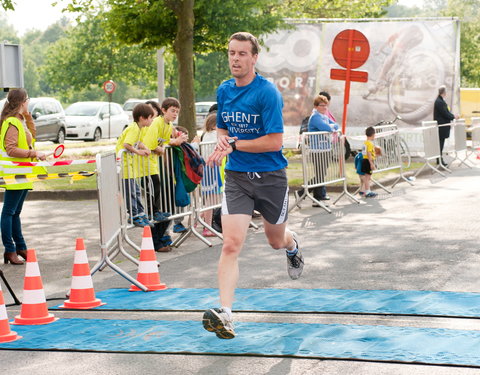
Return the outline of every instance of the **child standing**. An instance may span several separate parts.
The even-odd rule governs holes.
[[[375,168],[375,163],[376,154],[375,147],[373,141],[375,138],[375,129],[372,127],[368,127],[365,132],[367,138],[364,143],[362,150],[363,157],[361,169],[362,174],[360,176],[361,181],[360,194],[361,196],[365,196],[367,198],[372,198],[377,196],[377,193],[372,192],[370,189],[370,184],[372,172]]]
[[[151,225],[144,211],[140,196],[140,189],[134,178],[139,177],[138,168],[139,160],[136,160],[135,155],[142,156],[150,156],[150,150],[140,141],[141,135],[141,129],[150,126],[152,122],[154,113],[150,106],[142,103],[135,106],[132,113],[134,121],[123,131],[117,142],[116,149],[117,154],[123,148],[134,156],[127,155],[123,165],[124,173],[123,178],[127,210],[134,225],[140,227]]]
[[[179,146],[183,142],[187,141],[187,135],[178,135],[173,125],[180,111],[180,102],[175,98],[166,98],[160,106],[161,114],[153,120],[152,124],[142,135],[142,141],[148,149],[152,152],[148,160],[148,182],[146,186],[147,193],[151,198],[146,200],[149,205],[151,201],[153,206],[148,209],[153,212],[153,219],[157,222],[152,231],[152,235],[156,252],[166,252],[171,251],[170,245],[172,242],[171,237],[165,234],[170,222],[167,218],[169,215],[160,211],[160,207],[170,207],[166,202],[173,202],[172,197],[170,197],[173,193],[173,182],[171,178],[165,182],[172,184],[167,190],[163,192],[165,204],[160,206],[161,193],[160,168],[166,168],[171,172],[166,175],[173,176],[173,172],[171,166],[163,162],[164,149],[165,145]]]

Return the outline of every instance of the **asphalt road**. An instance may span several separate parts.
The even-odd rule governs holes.
[[[292,281],[287,277],[284,255],[271,250],[264,239],[262,227],[249,233],[240,264],[241,271],[240,288],[310,288],[375,290],[379,289],[480,292],[478,270],[480,265],[478,205],[478,187],[480,179],[480,161],[472,160],[476,166],[472,169],[453,167],[454,172],[446,178],[428,175],[418,178],[413,187],[400,183],[390,195],[381,193],[378,199],[364,200],[359,206],[343,198],[330,214],[305,202],[301,210],[295,209],[290,214],[290,226],[300,235],[306,262],[305,271],[300,280]],[[233,356],[84,353],[0,350],[0,368],[7,374],[236,374],[480,374],[480,369],[373,362]],[[36,249],[47,298],[64,296],[70,285],[70,275],[76,237],[84,237],[91,266],[99,259],[98,207],[96,201],[26,201],[22,217],[24,230],[28,245]],[[216,288],[216,266],[221,244],[216,238],[212,249],[192,237],[172,253],[158,254],[162,279],[169,287],[188,288]],[[456,319],[421,317],[334,315],[267,314],[237,313],[236,320],[248,322],[336,323],[480,330],[480,319]],[[201,313],[118,313],[102,313],[101,318],[185,320],[201,320]],[[97,291],[115,287],[128,287],[130,283],[107,269],[94,275],[94,283]],[[21,300],[24,266],[1,265],[1,268]],[[99,317],[100,313],[55,311],[55,315],[61,317]],[[135,275],[137,267],[128,261],[118,258],[118,265]],[[136,229],[129,231],[133,240],[140,245],[141,230]],[[10,319],[20,311],[17,306],[7,308]],[[3,290],[7,303],[13,302],[3,285]],[[53,305],[60,301],[49,301]]]

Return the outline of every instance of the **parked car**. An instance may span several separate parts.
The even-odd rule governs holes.
[[[210,107],[214,104],[216,104],[216,102],[197,102],[196,104],[195,102],[196,116],[196,124],[197,128],[202,128],[204,124],[205,119],[208,115]]]
[[[79,102],[71,104],[65,111],[67,127],[66,139],[80,139],[97,141],[103,138],[107,138],[118,137],[129,124],[129,120],[127,115],[119,104],[115,103],[101,102]]]
[[[53,98],[47,97],[41,97],[37,98],[30,98],[28,106],[28,110],[32,114],[36,127],[36,141],[52,141],[56,143],[64,143],[66,131],[66,124],[65,113],[59,101]],[[0,110],[2,110],[6,99],[3,99],[0,103]]]

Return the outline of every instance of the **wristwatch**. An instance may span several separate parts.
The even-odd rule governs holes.
[[[229,139],[228,142],[231,147],[232,147],[233,151],[236,151],[237,150],[236,143],[235,139],[231,138],[233,139]]]

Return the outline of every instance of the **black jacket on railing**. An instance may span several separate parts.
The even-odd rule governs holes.
[[[449,111],[447,103],[440,94],[435,101],[434,106],[434,120],[437,121],[438,125],[450,123],[456,117]],[[450,134],[450,126],[443,126],[439,128],[439,135],[444,138],[448,138]]]

